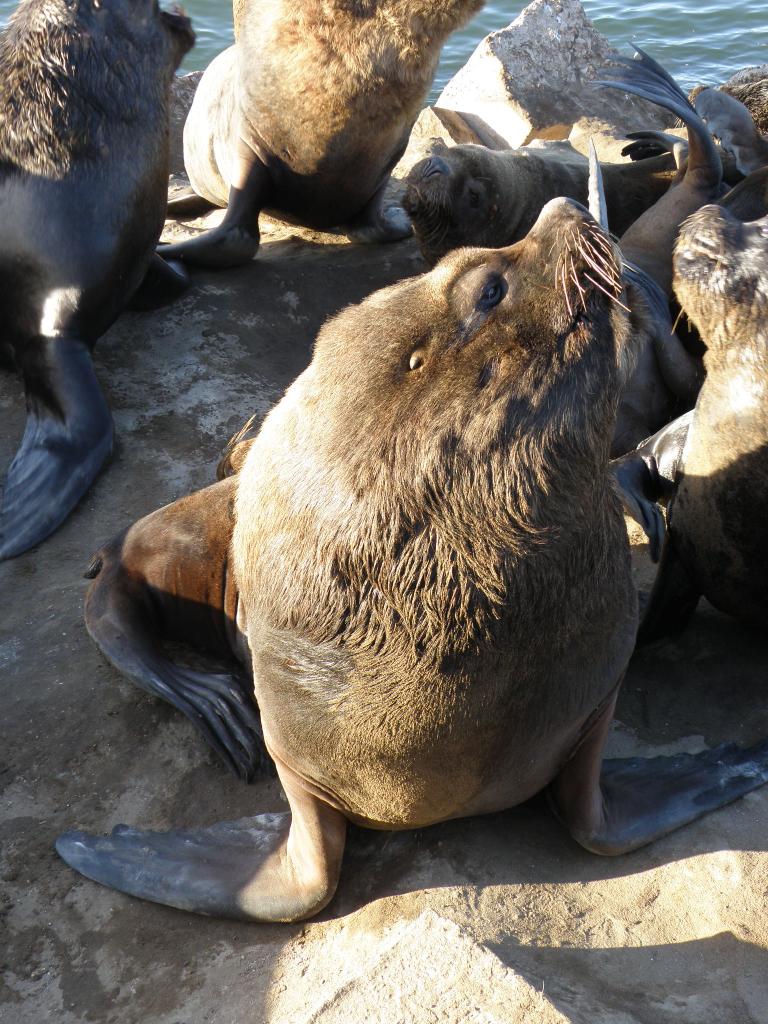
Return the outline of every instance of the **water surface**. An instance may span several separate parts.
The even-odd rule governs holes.
[[[699,82],[717,84],[742,67],[768,62],[768,17],[764,0],[745,0],[710,2],[699,0],[677,0],[675,4],[655,2],[621,3],[616,0],[584,0],[584,7],[598,28],[618,47],[627,49],[634,40],[663,63],[685,89]],[[232,41],[231,3],[226,0],[186,0],[185,7],[192,18],[197,34],[197,45],[184,62],[184,70],[203,69],[212,58]],[[480,39],[489,32],[503,27],[520,14],[526,3],[489,3],[472,22],[447,42],[433,93],[433,99],[448,79],[465,62]],[[0,24],[16,6],[14,0],[0,0]]]

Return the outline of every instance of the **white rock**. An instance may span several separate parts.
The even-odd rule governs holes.
[[[619,91],[599,89],[591,85],[595,78],[606,77],[607,63],[618,54],[590,22],[579,0],[534,0],[509,27],[490,34],[481,42],[466,65],[448,83],[438,99],[437,106],[458,111],[482,139],[484,134],[502,139],[508,146],[518,147],[535,138],[566,139],[574,123],[584,117],[593,117],[628,130],[661,127],[671,119],[656,107]]]

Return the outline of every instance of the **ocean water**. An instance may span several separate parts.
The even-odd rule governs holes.
[[[629,51],[629,43],[636,42],[659,60],[685,89],[697,83],[717,84],[742,67],[768,62],[768,14],[764,0],[738,0],[711,2],[704,0],[678,0],[674,3],[654,2],[620,3],[615,0],[583,0],[585,8],[599,30],[618,47]],[[472,22],[447,42],[433,92],[433,99],[445,83],[462,65],[485,34],[503,27],[515,18],[526,4],[519,2],[490,2]],[[213,57],[232,42],[231,4],[225,0],[186,0],[185,7],[192,18],[197,34],[197,45],[184,61],[183,70],[197,70],[205,67]],[[0,24],[15,7],[15,0],[0,0]]]

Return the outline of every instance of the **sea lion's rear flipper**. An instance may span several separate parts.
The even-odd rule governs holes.
[[[140,898],[204,915],[252,921],[298,921],[318,913],[332,898],[337,886],[345,841],[346,821],[342,814],[294,785],[290,789],[280,771],[292,813],[263,814],[202,829],[166,832],[143,832],[120,824],[107,838],[79,832],[66,832],[56,842],[57,852],[71,867],[97,882]]]
[[[657,503],[668,501],[673,494],[678,471],[681,465],[683,452],[693,415],[692,410],[672,422],[644,441],[633,451],[611,461],[610,467],[617,482],[626,513],[638,523],[648,536],[653,561],[658,561],[665,537],[664,520]]]
[[[40,337],[28,342],[18,357],[23,373],[26,389],[27,417],[24,435],[3,483],[0,505],[0,560],[18,555],[45,539],[63,522],[92,483],[111,451],[113,436],[111,415],[96,376],[89,348],[77,336]]]
[[[169,189],[168,195],[166,215],[168,219],[179,219],[200,216],[215,208],[213,203],[196,193],[190,185],[186,187]]]
[[[369,244],[394,242],[410,237],[413,233],[413,226],[410,218],[403,207],[397,203],[385,204],[386,181],[368,202],[356,217],[343,228],[344,232],[351,241]]]
[[[678,170],[684,169],[688,156],[688,144],[685,140],[673,134],[654,130],[643,130],[626,133],[626,138],[634,140],[622,148],[621,154],[630,158],[633,162],[656,157],[668,153],[673,155]]]
[[[722,177],[722,162],[706,125],[672,77],[662,67],[639,47],[635,46],[636,55],[635,59],[619,57],[612,59],[622,67],[609,69],[616,74],[616,79],[595,81],[595,85],[607,88],[620,89],[638,96],[676,114],[683,122],[688,130],[688,164],[686,175],[696,175],[699,188],[709,187],[713,189],[719,187]]]
[[[179,639],[232,660],[230,641],[235,635],[236,597],[229,582],[228,551],[231,538],[235,480],[226,480],[161,509],[139,521],[99,552],[88,574],[94,579],[85,601],[86,628],[107,659],[146,692],[166,700],[186,716],[234,774],[248,782],[265,760],[260,720],[250,684],[237,672],[202,671],[174,663],[164,651],[163,641]]]
[[[554,810],[576,841],[590,851],[604,855],[616,855],[632,851],[745,795],[768,781],[768,739],[746,750],[728,743],[697,754],[682,754],[664,757],[615,759],[602,761],[602,751],[613,714],[616,693],[595,716],[580,745],[552,784],[549,793]]]
[[[243,182],[242,187],[230,187],[227,209],[223,220],[217,227],[193,238],[176,243],[159,245],[158,251],[164,259],[179,259],[188,264],[206,267],[227,267],[240,265],[249,262],[256,254],[259,244],[258,216],[266,201],[269,184],[269,173],[263,163],[255,157],[252,151],[241,151],[235,175]]]
[[[179,263],[164,260],[161,256],[155,253],[143,280],[131,299],[128,308],[135,311],[144,311],[157,309],[174,301],[187,290],[190,284],[190,278],[185,268]]]

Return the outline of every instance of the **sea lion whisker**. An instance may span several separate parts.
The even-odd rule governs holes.
[[[619,282],[616,275],[608,272],[609,269],[603,264],[595,260],[591,259],[587,253],[582,253],[587,264],[616,292],[620,291]]]
[[[562,254],[558,266],[561,277],[561,286],[569,317],[573,317],[573,310],[571,304],[567,286],[565,261],[564,254]]]
[[[581,283],[578,277],[573,259],[573,253],[569,254],[570,262],[570,270],[572,279],[579,293],[583,310],[586,311],[586,294],[582,287]]]
[[[591,284],[602,292],[613,302],[626,312],[631,313],[630,309],[615,295],[606,290],[599,282],[594,280],[589,274],[585,272],[584,276]]]

